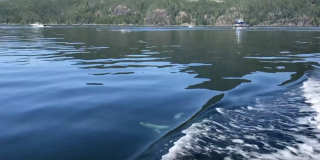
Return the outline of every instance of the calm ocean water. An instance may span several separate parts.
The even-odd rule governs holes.
[[[246,30],[235,30],[231,28],[207,27],[184,28],[178,27],[126,27],[104,26],[50,26],[46,28],[35,28],[27,26],[0,26],[0,160],[14,160],[101,159],[110,160],[135,159],[160,159],[164,160],[181,159],[215,159],[219,160],[242,159],[257,159],[274,160],[278,159],[303,160],[320,160],[320,28],[253,28]]]

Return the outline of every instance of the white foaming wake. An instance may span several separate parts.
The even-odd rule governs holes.
[[[314,79],[309,79],[303,83],[302,89],[304,93],[304,97],[306,98],[306,102],[311,104],[311,108],[312,108],[317,112],[317,116],[312,118],[310,121],[314,124],[317,125],[317,128],[320,129],[320,82]]]
[[[200,153],[210,157],[210,152],[224,153],[228,155],[231,154],[240,154],[244,159],[257,160],[320,160],[320,104],[320,81],[316,79],[310,78],[306,81],[305,81],[299,91],[290,92],[291,97],[300,92],[300,96],[293,97],[292,100],[299,100],[300,97],[305,99],[305,102],[310,105],[295,106],[300,109],[300,112],[311,111],[307,108],[312,108],[313,116],[298,118],[295,123],[298,125],[306,125],[309,127],[301,127],[295,128],[292,130],[301,131],[312,129],[314,134],[311,137],[297,132],[288,133],[288,135],[293,137],[299,142],[283,142],[287,146],[283,149],[278,149],[271,146],[264,141],[263,142],[264,137],[260,137],[249,135],[243,136],[247,139],[254,139],[264,144],[265,147],[270,148],[271,153],[263,154],[258,152],[260,147],[252,144],[244,143],[243,140],[239,140],[237,136],[231,134],[229,126],[212,121],[211,118],[205,119],[201,122],[192,124],[190,127],[181,132],[186,135],[175,142],[173,146],[170,148],[168,153],[162,156],[162,160],[168,160],[183,159],[187,157],[193,157],[193,153]],[[202,141],[204,137],[214,141],[224,141],[227,143],[234,143],[230,146],[221,148],[212,143],[209,145],[200,145],[207,142]],[[220,108],[216,109],[221,115],[225,115],[225,110]],[[281,101],[288,104],[286,101],[291,101],[281,98]],[[252,147],[251,152],[243,147]],[[230,157],[225,157],[225,160],[233,159]],[[232,120],[230,124],[237,121]],[[266,130],[269,128],[264,128],[262,129]],[[259,103],[255,106],[259,106]],[[248,111],[252,111],[249,108]]]
[[[180,157],[188,156],[192,157],[192,153],[188,152],[192,150],[199,153],[204,152],[208,152],[206,151],[210,148],[205,149],[205,148],[199,146],[197,141],[201,141],[201,140],[197,138],[202,136],[207,137],[206,135],[210,129],[209,129],[207,125],[204,124],[207,122],[213,122],[206,119],[201,122],[192,124],[190,127],[185,130],[182,131],[182,133],[187,134],[175,142],[173,147],[169,149],[169,153],[165,155],[162,156],[162,160],[172,160],[177,159]]]
[[[302,92],[302,96],[305,98],[305,102],[310,104],[310,107],[314,109],[316,115],[311,117],[306,117],[298,120],[298,124],[310,125],[310,128],[313,128],[315,133],[316,138],[311,138],[304,135],[298,134],[290,134],[297,140],[304,143],[298,143],[294,144],[294,147],[288,146],[282,150],[277,149],[276,152],[269,154],[261,154],[253,152],[249,153],[257,158],[253,158],[250,156],[245,156],[249,154],[242,154],[241,153],[245,153],[239,148],[233,148],[233,150],[237,150],[241,155],[248,159],[257,160],[311,160],[320,160],[320,142],[319,144],[320,136],[320,81],[310,78],[304,82],[301,88]],[[304,111],[304,108],[299,109]],[[300,128],[301,131],[305,128]],[[309,107],[308,105],[304,107]]]
[[[316,113],[316,115],[312,117],[308,117],[298,120],[298,124],[308,124],[313,128],[317,138],[312,138],[302,135],[292,134],[295,138],[295,139],[304,143],[299,143],[295,144],[295,148],[288,146],[283,150],[277,150],[277,152],[269,154],[260,154],[256,153],[258,158],[254,158],[253,160],[263,159],[264,160],[316,160],[320,160],[320,142],[319,144],[320,136],[320,81],[310,78],[304,82],[301,88],[303,97],[305,97],[305,102],[310,104],[310,107],[313,108]]]

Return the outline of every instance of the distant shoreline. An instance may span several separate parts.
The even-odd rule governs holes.
[[[126,24],[82,24],[84,25],[76,24],[71,25],[63,24],[45,24],[43,25],[50,26],[127,26],[144,27],[187,27],[189,26],[181,25],[144,25]],[[320,27],[320,26],[315,26],[317,25],[311,26],[303,26],[281,25],[254,25],[249,27]],[[227,26],[213,25],[198,25],[192,27],[234,27],[236,26],[231,26],[225,25]],[[0,26],[28,26],[31,24],[0,24]]]

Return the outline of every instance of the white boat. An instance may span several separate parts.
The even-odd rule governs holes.
[[[193,25],[189,25],[188,28],[193,28],[194,26]]]
[[[238,30],[239,29],[246,29],[250,27],[250,25],[244,22],[245,21],[241,18],[235,21],[235,27],[234,28]]]
[[[46,26],[40,23],[41,22],[37,22],[33,24],[30,24],[31,26],[36,27],[40,27],[41,28]]]

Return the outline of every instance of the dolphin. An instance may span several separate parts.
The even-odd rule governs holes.
[[[181,117],[184,113],[179,113],[175,115],[174,118],[176,119],[180,119]]]
[[[141,122],[140,121],[140,125],[142,125],[144,127],[149,128],[156,132],[156,133],[161,134],[161,131],[160,130],[168,129],[169,127],[170,126],[162,125],[158,125],[149,123]]]

